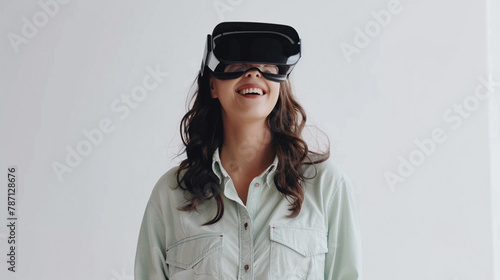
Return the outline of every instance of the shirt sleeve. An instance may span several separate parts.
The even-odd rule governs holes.
[[[167,273],[167,266],[165,260],[166,256],[165,237],[165,226],[158,211],[151,201],[149,201],[146,207],[139,233],[135,259],[134,272],[134,280],[168,280]]]
[[[329,204],[328,243],[328,251],[325,261],[325,279],[334,280],[363,280],[362,265],[362,255],[361,238],[357,211],[354,197],[354,193],[351,182],[344,173],[338,182],[337,188]]]

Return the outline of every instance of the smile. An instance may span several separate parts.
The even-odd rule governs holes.
[[[239,90],[237,92],[242,95],[264,95],[265,93],[266,92],[259,88],[247,88]]]

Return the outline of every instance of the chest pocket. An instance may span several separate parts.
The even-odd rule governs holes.
[[[170,245],[166,249],[166,262],[168,266],[169,275],[169,279],[174,280],[188,280],[192,279],[201,280],[214,280],[219,279],[223,233],[209,233],[207,234],[202,234],[189,237],[176,242]]]
[[[271,279],[279,279],[294,280],[296,279],[319,280],[324,278],[325,255],[328,251],[327,242],[327,235],[326,231],[314,228],[283,225],[272,225],[270,229],[271,248],[270,249],[270,263]]]

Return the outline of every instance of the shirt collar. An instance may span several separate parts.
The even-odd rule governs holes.
[[[212,159],[212,169],[215,174],[218,178],[219,180],[219,184],[221,184],[222,183],[224,178],[229,178],[229,175],[222,165],[219,152],[219,148],[217,148],[213,154]],[[266,180],[267,186],[271,186],[272,185],[274,176],[272,176],[276,170],[279,160],[278,161],[278,156],[276,155],[273,161],[268,168],[261,173],[258,177],[262,177],[265,182]]]

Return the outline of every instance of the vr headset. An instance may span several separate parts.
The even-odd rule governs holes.
[[[201,67],[201,76],[207,75],[206,71],[210,71],[213,76],[219,79],[234,79],[240,77],[246,72],[254,69],[259,71],[262,75],[266,79],[278,82],[285,81],[300,58],[301,54],[301,50],[300,39],[295,29],[286,25],[251,22],[222,22],[215,27],[212,34],[208,34]]]

